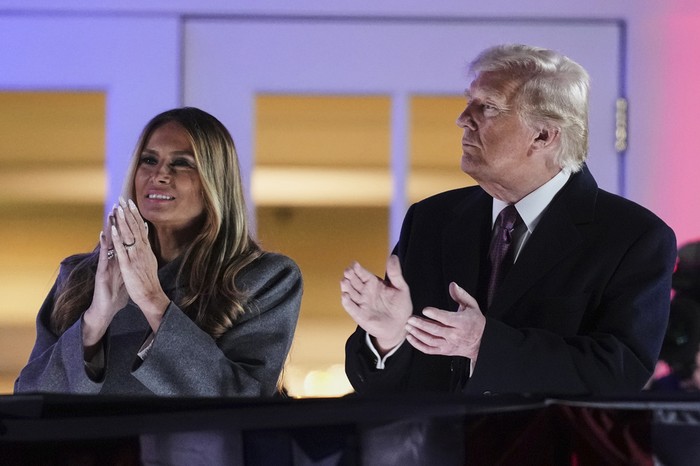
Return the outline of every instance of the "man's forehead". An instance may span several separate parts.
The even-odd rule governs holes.
[[[467,99],[487,100],[507,102],[507,96],[503,90],[492,86],[486,86],[473,83],[465,90],[464,94]]]
[[[513,80],[501,73],[490,72],[486,72],[478,75],[471,83],[469,87],[465,91],[465,96],[472,99],[475,98],[481,100],[488,99],[506,102],[512,93],[514,85]]]

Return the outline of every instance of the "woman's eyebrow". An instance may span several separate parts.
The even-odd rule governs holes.
[[[178,151],[174,151],[168,153],[178,156],[187,156],[194,157],[194,153],[192,151],[188,150],[182,150]],[[160,153],[157,150],[149,148],[143,148],[142,153],[156,154],[156,155]]]

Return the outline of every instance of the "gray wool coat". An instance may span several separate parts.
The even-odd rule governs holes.
[[[80,318],[61,335],[55,335],[48,325],[56,290],[61,281],[67,278],[71,268],[68,261],[63,261],[57,280],[40,310],[36,321],[37,338],[28,362],[15,381],[15,393],[41,392],[87,394],[186,396],[269,396],[275,393],[280,375],[291,345],[299,313],[302,290],[301,274],[296,264],[287,256],[266,252],[243,270],[237,279],[238,286],[249,293],[250,298],[244,313],[226,333],[216,340],[197,326],[176,304],[182,292],[175,281],[180,260],[172,261],[158,271],[162,287],[171,300],[148,353],[142,360],[137,354],[150,332],[150,328],[140,309],[131,301],[117,313],[103,340],[105,351],[105,369],[101,380],[92,380],[87,374],[84,361]]]

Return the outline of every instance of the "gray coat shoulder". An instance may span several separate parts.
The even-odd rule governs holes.
[[[303,282],[301,272],[297,264],[290,258],[282,254],[271,252],[264,252],[263,254],[243,269],[237,279],[237,285],[248,294],[250,303],[259,309],[267,309],[274,308],[283,301],[296,297],[300,298],[303,288]]]

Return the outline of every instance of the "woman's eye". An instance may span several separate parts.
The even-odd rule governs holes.
[[[155,165],[157,162],[154,156],[144,155],[142,157],[141,155],[139,162],[140,164]]]
[[[171,165],[175,167],[181,167],[194,168],[194,164],[193,164],[189,161],[185,159],[178,159],[173,161]]]

